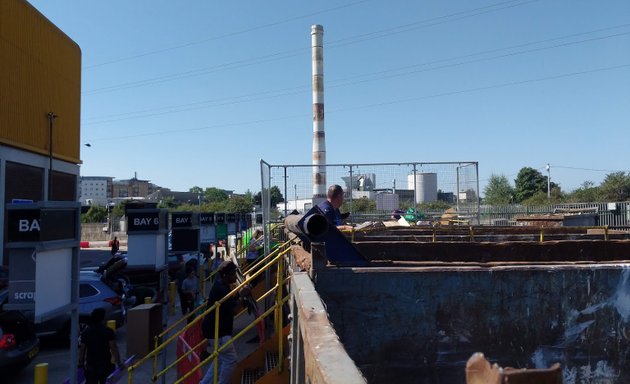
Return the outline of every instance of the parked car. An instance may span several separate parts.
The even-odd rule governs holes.
[[[8,311],[4,311],[0,310],[0,372],[3,374],[11,373],[23,368],[29,364],[37,354],[39,350],[39,341],[35,332],[33,323],[25,317],[23,313],[14,310]],[[8,290],[4,289],[0,294],[0,303],[4,303],[8,294]]]
[[[128,290],[124,287],[113,287],[111,283],[103,279],[101,274],[91,270],[81,270],[79,278],[79,322],[84,325],[89,323],[90,316],[92,311],[97,308],[104,308],[106,312],[106,320],[115,320],[118,327],[125,323],[127,307],[132,306],[136,298],[127,298],[125,292]],[[68,312],[55,317],[35,325],[36,335],[43,336],[48,336],[52,335],[67,339],[70,333],[71,319],[71,314]],[[124,281],[120,281],[117,284],[125,285]]]

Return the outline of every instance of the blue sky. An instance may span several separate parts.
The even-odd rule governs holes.
[[[29,0],[32,4],[82,48],[82,143],[90,143],[91,147],[82,146],[82,176],[138,177],[175,190],[186,190],[193,186],[226,188],[240,192],[260,190],[259,159],[275,164],[310,164],[312,156],[312,114],[310,26],[317,23],[324,26],[325,130],[328,163],[478,161],[481,189],[491,174],[502,174],[513,180],[521,167],[530,166],[545,173],[545,164],[551,163],[551,179],[568,192],[588,180],[599,184],[608,172],[630,170],[630,2],[626,0],[501,0],[419,1],[384,0],[260,1],[127,1]]]

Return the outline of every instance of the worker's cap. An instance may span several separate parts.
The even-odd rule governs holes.
[[[219,265],[219,266],[217,270],[220,275],[221,273],[221,275],[230,273],[236,271],[236,266],[232,261],[226,260]]]

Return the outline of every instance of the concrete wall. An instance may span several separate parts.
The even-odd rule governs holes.
[[[331,321],[345,348],[370,383],[436,383],[465,384],[464,369],[466,360],[475,352],[483,352],[490,360],[503,366],[541,368],[561,362],[565,384],[592,382],[612,384],[630,382],[630,322],[630,262],[592,264],[566,263],[492,266],[424,267],[405,267],[329,268],[317,271],[315,286],[326,307]]]
[[[81,241],[104,241],[112,239],[116,235],[120,241],[127,239],[127,234],[124,232],[116,232],[112,235],[108,232],[103,231],[103,227],[107,227],[107,223],[81,223]]]

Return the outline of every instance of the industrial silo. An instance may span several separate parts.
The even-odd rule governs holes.
[[[408,190],[414,190],[415,188],[416,203],[432,202],[437,201],[437,173],[415,173],[415,184],[414,181],[414,174],[408,174]]]

